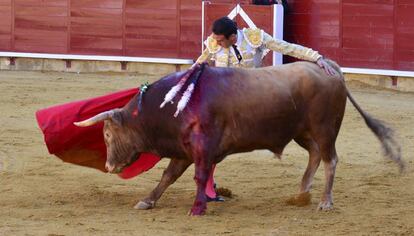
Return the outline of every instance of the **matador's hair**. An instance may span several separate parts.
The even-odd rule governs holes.
[[[237,34],[237,23],[226,16],[218,19],[214,21],[212,28],[213,33],[217,35],[224,35],[227,39],[233,34]]]

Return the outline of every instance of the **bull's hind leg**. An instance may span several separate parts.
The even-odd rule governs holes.
[[[159,183],[151,193],[142,201],[138,202],[134,208],[142,210],[150,209],[154,207],[156,202],[161,196],[168,187],[176,181],[176,179],[180,177],[192,162],[186,159],[171,159],[171,160],[168,166],[164,171],[161,179]]]
[[[317,209],[320,210],[331,210],[333,207],[333,201],[332,190],[333,186],[336,167],[338,160],[336,152],[335,146],[336,145],[333,144],[329,145],[322,145],[321,148],[321,153],[322,159],[324,163],[325,177],[325,188],[319,204]]]
[[[321,157],[317,143],[310,137],[307,135],[302,136],[304,137],[299,137],[295,138],[295,141],[309,152],[309,158],[308,165],[302,179],[300,187],[299,194],[289,199],[285,202],[290,205],[303,206],[310,204],[311,200],[311,196],[310,191],[312,186],[313,178],[319,166],[321,159]]]

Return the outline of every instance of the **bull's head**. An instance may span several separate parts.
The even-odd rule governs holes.
[[[82,127],[90,126],[102,121],[104,121],[103,135],[107,149],[107,158],[105,166],[109,173],[120,173],[122,169],[131,164],[138,159],[140,146],[136,131],[129,120],[130,120],[127,112],[122,109],[115,109],[109,111],[103,112],[93,117],[86,120],[73,123],[77,126]]]

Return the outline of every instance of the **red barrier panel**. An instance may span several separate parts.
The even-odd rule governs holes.
[[[158,57],[196,59],[201,51],[201,0],[161,0],[157,1],[87,0],[0,0],[0,51],[79,54]],[[312,48],[337,61],[344,67],[370,68],[404,70],[414,70],[414,2],[410,0],[367,0],[363,1],[349,0],[313,1],[289,0],[289,10],[285,17],[285,40]],[[266,28],[266,22],[272,18],[266,17],[266,9],[272,6],[248,6],[251,1],[245,0],[211,0],[212,3],[229,4],[221,6],[216,13],[210,12],[208,21],[212,22],[215,18],[222,16],[220,8],[233,8],[235,3],[241,3],[248,14],[257,19],[267,32],[272,30]]]

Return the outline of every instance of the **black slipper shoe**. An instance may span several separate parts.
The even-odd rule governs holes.
[[[207,202],[224,202],[225,200],[223,197],[219,196],[218,196],[214,198],[208,197],[207,195]]]

